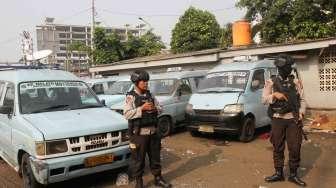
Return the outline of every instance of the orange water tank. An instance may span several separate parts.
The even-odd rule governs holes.
[[[241,46],[250,45],[252,40],[251,39],[251,28],[250,23],[246,20],[240,20],[235,22],[234,21],[232,28],[233,46],[238,47],[236,46]]]

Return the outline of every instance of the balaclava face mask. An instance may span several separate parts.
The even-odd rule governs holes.
[[[278,67],[278,70],[280,75],[283,79],[287,79],[290,74],[291,74],[292,70],[292,68],[290,64],[287,64],[281,67]]]

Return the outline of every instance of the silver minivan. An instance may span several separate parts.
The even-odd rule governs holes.
[[[111,104],[116,104],[122,101],[124,101],[125,97],[125,95],[131,88],[132,84],[129,78],[129,76],[117,76],[113,77],[88,80],[87,82],[88,84],[97,95],[100,100],[104,102],[107,107],[111,107],[113,105]]]
[[[185,109],[190,97],[192,93],[196,91],[199,84],[200,80],[204,78],[206,71],[182,71],[180,72],[170,72],[159,74],[152,74],[149,83],[149,89],[157,99],[163,109],[163,111],[160,115],[158,124],[160,133],[162,136],[166,136],[170,134],[176,127],[185,125],[180,123],[185,121]],[[123,110],[124,100],[118,104],[112,105],[111,109],[123,114]]]
[[[276,73],[276,69],[273,64],[273,60],[261,60],[257,61],[235,62],[222,64],[217,66],[208,72],[205,79],[201,81],[197,92],[193,94],[186,108],[187,116],[189,123],[188,129],[193,137],[204,133],[229,133],[238,134],[240,141],[249,142],[254,138],[255,129],[259,127],[265,126],[270,124],[270,119],[267,115],[267,106],[263,105],[261,101],[263,88],[266,80]]]

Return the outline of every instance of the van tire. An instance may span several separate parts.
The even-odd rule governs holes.
[[[239,136],[239,140],[246,143],[252,141],[254,139],[255,129],[255,120],[253,118],[249,117],[245,117],[243,122],[241,130]]]
[[[172,127],[172,122],[170,117],[166,116],[163,116],[159,118],[158,123],[158,132],[162,137],[166,137],[167,136],[171,133],[173,128]]]
[[[21,171],[23,182],[23,187],[26,188],[40,188],[44,187],[43,185],[36,181],[35,177],[31,168],[29,157],[30,157],[29,154],[25,153],[22,157],[21,164],[20,169],[21,167]]]

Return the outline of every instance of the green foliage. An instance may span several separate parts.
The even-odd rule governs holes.
[[[260,30],[262,42],[269,43],[278,43],[288,41],[315,39],[336,36],[336,1],[324,0],[240,0],[237,4],[238,7],[245,8],[247,9],[246,18],[251,21],[261,19],[261,22],[254,29],[253,27],[254,33]]]
[[[103,28],[96,28],[94,38],[95,46],[93,54],[95,64],[104,64],[111,63],[122,60],[144,56],[153,55],[159,53],[161,49],[166,48],[160,38],[151,32],[150,31],[143,35],[139,38],[129,34],[127,41],[122,42],[120,37],[114,32],[107,34]]]
[[[233,41],[232,36],[232,23],[227,23],[225,27],[221,29],[221,40],[220,38],[221,43],[220,47],[223,48],[227,48],[231,46],[232,46]]]
[[[124,46],[126,57],[125,56],[126,59],[131,58],[146,56],[153,55],[159,53],[162,49],[166,48],[165,47],[160,37],[155,35],[155,34],[150,31],[148,31],[148,32],[140,37],[135,37],[129,34],[128,41],[125,42]]]
[[[171,48],[173,52],[178,53],[193,51],[217,47],[220,43],[220,39],[221,35],[220,27],[214,15],[207,11],[204,11],[191,7],[179,18],[179,22],[175,26],[172,32]]]

